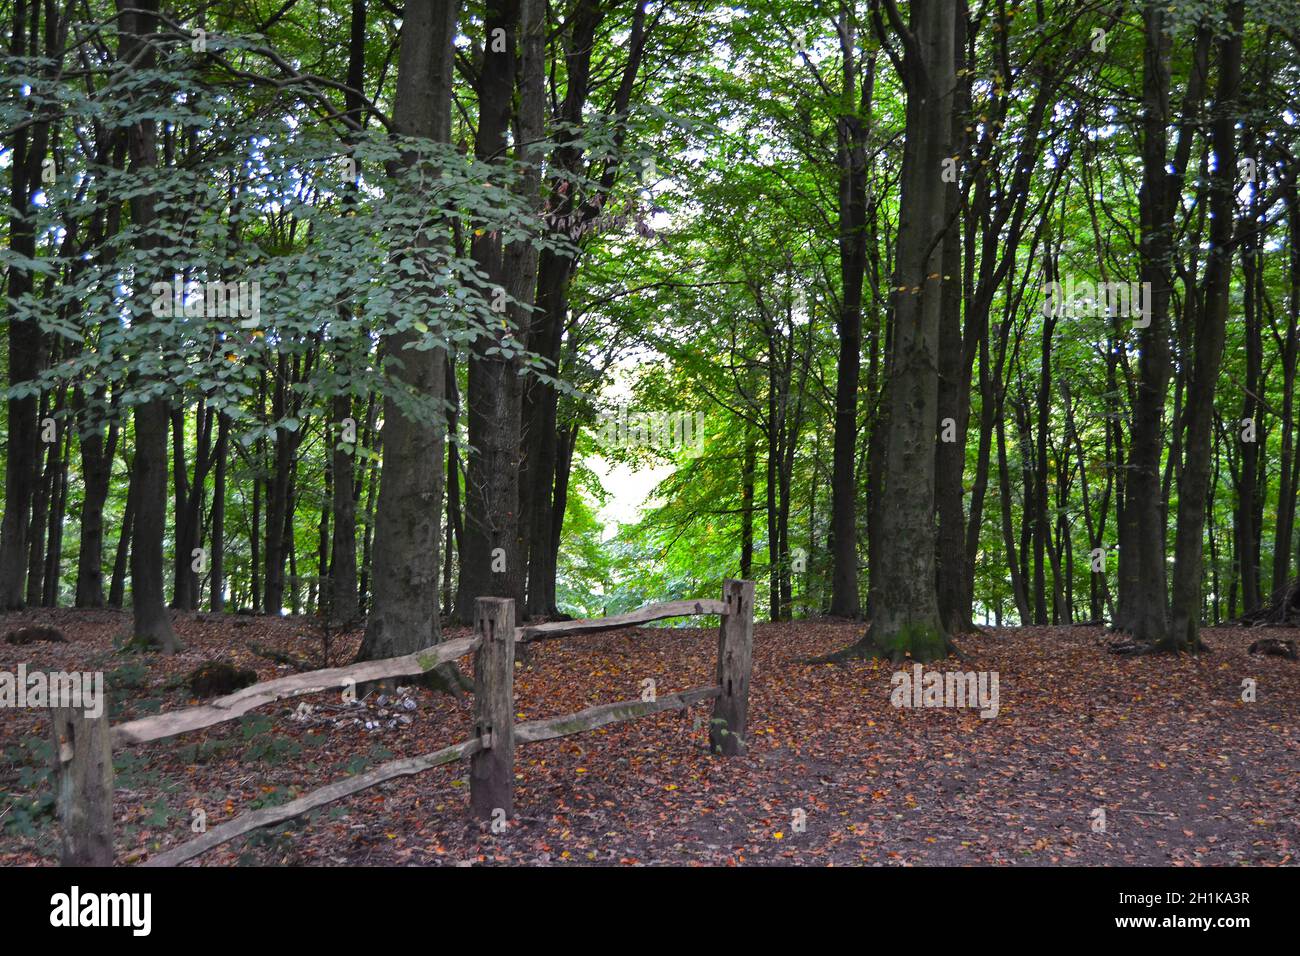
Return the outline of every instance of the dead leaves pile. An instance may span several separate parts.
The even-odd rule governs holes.
[[[999,629],[960,640],[968,659],[931,665],[932,669],[999,672],[999,716],[982,720],[975,710],[894,708],[890,703],[892,666],[880,661],[806,667],[795,662],[851,643],[858,629],[841,622],[802,621],[756,627],[747,756],[727,759],[707,753],[709,704],[518,749],[514,815],[503,833],[467,818],[468,764],[463,762],[381,785],[286,825],[208,852],[199,863],[319,864],[856,865],[992,864],[1293,865],[1300,814],[1300,667],[1284,658],[1248,655],[1252,631],[1229,628],[1203,632],[1213,653],[1196,658],[1119,658],[1105,652],[1103,629],[1084,627]],[[196,810],[211,827],[267,802],[281,802],[382,761],[425,753],[468,737],[471,703],[414,689],[380,703],[376,695],[345,715],[334,695],[315,695],[309,720],[296,701],[264,708],[252,719],[117,754],[116,833],[119,862],[133,862],[189,839]],[[113,638],[130,629],[121,612],[69,610],[0,615],[0,630],[50,623],[67,635],[68,644],[0,645],[0,669],[128,670],[116,683],[122,720],[191,703],[178,678],[205,660],[221,658],[256,670],[263,681],[289,671],[249,652],[250,640],[309,658],[321,653],[312,625],[297,620],[177,615],[176,626],[187,650],[176,658],[113,654]],[[712,683],[717,642],[713,630],[641,628],[540,643],[516,673],[516,720],[533,720],[639,696],[648,677],[661,695]],[[31,742],[49,735],[44,713],[8,710],[0,729],[0,864],[51,863],[57,850],[57,827],[47,816],[26,836],[6,824],[5,815],[50,782],[32,783]],[[346,661],[360,635],[334,639],[332,663]],[[1255,681],[1255,702],[1242,701],[1246,679]]]

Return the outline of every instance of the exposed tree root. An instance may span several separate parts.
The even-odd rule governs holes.
[[[203,698],[227,695],[235,691],[256,684],[259,676],[253,669],[240,669],[229,661],[208,661],[191,672],[185,680],[185,684],[196,697]]]
[[[66,639],[60,631],[52,627],[38,625],[19,628],[8,633],[3,640],[7,644],[23,646],[38,642],[66,643]]]
[[[1142,656],[1156,654],[1209,653],[1213,650],[1198,635],[1193,643],[1180,644],[1171,639],[1158,642],[1136,640],[1129,635],[1124,634],[1107,642],[1107,648],[1112,653],[1124,656]]]
[[[299,673],[320,669],[318,665],[289,653],[266,647],[256,642],[249,642],[247,646],[252,653],[259,657],[291,667]]]
[[[449,694],[459,700],[463,698],[466,692],[472,693],[474,685],[472,680],[463,673],[456,663],[448,661],[425,673],[407,678],[390,678],[366,682],[357,686],[357,693],[363,697],[379,693],[392,693],[399,684],[423,687],[437,693]]]
[[[928,663],[952,655],[962,660],[968,659],[966,655],[957,647],[947,635],[943,635],[943,653],[932,657],[918,657],[897,648],[881,648],[875,641],[870,627],[858,641],[837,651],[816,657],[796,659],[795,663],[804,664],[843,664],[851,660],[866,660],[883,659],[895,664],[905,662]]]
[[[1268,604],[1254,611],[1242,615],[1232,623],[1244,626],[1300,626],[1300,579],[1295,579],[1277,590]]]
[[[1248,653],[1282,657],[1292,660],[1297,660],[1300,656],[1297,651],[1297,642],[1293,640],[1284,640],[1277,638],[1262,638],[1253,642],[1248,649]]]
[[[985,637],[992,638],[996,637],[992,633],[985,628],[977,624],[972,620],[968,619],[964,621],[951,623],[948,628],[948,633],[953,636],[968,635],[979,635]]]
[[[975,622],[968,609],[966,612],[956,612],[947,619],[943,619],[943,625],[947,634],[953,636],[968,634],[981,634],[985,636],[990,636],[987,631]]]
[[[462,672],[455,662],[447,662],[409,682],[437,692],[450,694],[459,699],[467,692],[473,692],[474,682]]]

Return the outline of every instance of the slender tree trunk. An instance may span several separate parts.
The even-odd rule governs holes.
[[[742,580],[752,579],[754,546],[753,524],[757,441],[748,423],[746,423],[744,452],[741,481],[742,487],[742,497],[741,508],[742,512],[740,574]]]
[[[365,500],[362,541],[362,556],[359,566],[359,603],[363,613],[367,612],[372,603],[370,583],[371,561],[378,480],[378,468],[374,463],[366,462],[359,477],[355,496],[358,503],[364,489]],[[371,393],[368,399],[364,445],[375,449],[376,453],[381,453],[384,435],[376,431],[376,419],[378,404],[375,394]]]
[[[69,467],[71,452],[71,429],[63,428],[61,438],[51,504],[48,543],[45,560],[42,605],[55,608],[59,602],[61,578],[63,531],[67,500]]]
[[[857,94],[857,68],[855,60],[855,20],[842,3],[838,28],[842,57],[841,114],[837,123],[839,182],[839,242],[842,301],[836,327],[839,341],[833,439],[830,539],[832,563],[830,615],[856,618],[860,610],[858,579],[855,460],[858,423],[858,393],[861,358],[862,293],[866,263],[866,188],[867,168],[865,142],[870,123],[870,107],[874,82],[874,56],[867,61],[860,103]]]
[[[1014,529],[1012,492],[1007,451],[1005,418],[1002,412],[1005,407],[1005,399],[1000,397],[996,426],[1002,530],[1007,566],[1011,579],[1013,598],[1016,605],[1019,622],[1023,627],[1033,620],[1026,586],[1025,577],[1017,552]]]
[[[454,356],[449,358],[446,367],[446,390],[449,412],[448,433],[451,437],[447,449],[446,494],[445,551],[443,569],[443,613],[449,617],[454,609],[454,586],[453,569],[459,566],[459,557],[463,539],[463,528],[460,502],[461,470],[459,454],[459,391],[457,382]]]
[[[36,322],[19,317],[18,306],[33,290],[33,274],[18,263],[35,259],[36,237],[31,196],[36,190],[49,139],[49,122],[39,122],[14,134],[10,158],[9,245],[17,260],[9,265],[7,280],[9,382],[14,387],[35,379],[43,364],[44,336]],[[24,604],[32,500],[38,476],[38,398],[34,395],[8,398],[4,502],[4,514],[0,526],[0,610],[21,608]],[[35,55],[41,5],[35,0],[15,0],[13,7],[13,29],[10,51],[14,56]],[[47,3],[47,11],[56,15],[45,23],[48,38],[57,39],[57,45],[46,42],[49,55],[62,48],[66,29],[59,21],[57,7]],[[31,49],[25,44],[30,34]]]
[[[50,505],[58,469],[58,452],[62,439],[63,425],[55,419],[48,418],[51,412],[57,412],[57,404],[53,410],[43,405],[40,420],[44,434],[47,421],[54,424],[53,440],[43,443],[42,449],[46,464],[41,471],[33,500],[31,524],[29,531],[27,587],[26,604],[41,605],[44,584],[44,549]]]
[[[227,463],[229,452],[229,438],[230,418],[222,411],[218,416],[218,431],[214,457],[215,461],[213,499],[211,514],[211,532],[212,552],[210,566],[209,593],[209,606],[213,613],[223,613],[225,604],[225,578],[224,569],[226,486]]]
[[[263,606],[266,612],[278,616],[284,608],[284,574],[287,555],[284,530],[286,520],[289,516],[290,471],[297,445],[298,429],[291,431],[277,424],[289,415],[288,391],[290,377],[289,364],[286,356],[281,356],[277,364],[271,411],[272,422],[277,423],[273,445],[273,468],[267,489],[265,535],[265,586]]]
[[[1171,609],[1171,626],[1165,648],[1172,650],[1199,649],[1203,541],[1210,469],[1214,397],[1224,345],[1232,274],[1235,196],[1237,188],[1236,112],[1240,90],[1244,0],[1228,0],[1226,34],[1219,41],[1219,73],[1210,140],[1217,161],[1209,181],[1211,221],[1202,308],[1197,312],[1197,325],[1194,331],[1194,354],[1187,398],[1186,451],[1180,476]],[[1256,478],[1243,467],[1244,482],[1253,482]],[[1251,594],[1246,590],[1247,610],[1250,606]],[[1250,558],[1243,554],[1243,571]]]
[[[183,399],[182,404],[169,410],[170,418],[172,459],[173,517],[172,607],[183,607],[187,596],[185,592],[185,578],[190,562],[188,542],[189,532],[187,526],[189,490],[186,457],[185,421],[187,412]]]
[[[1048,434],[1051,425],[1052,349],[1056,320],[1045,315],[1042,328],[1038,390],[1036,403],[1037,421],[1035,431],[1033,506],[1032,524],[1033,564],[1034,622],[1041,625],[1048,623],[1044,558],[1049,545],[1050,530],[1048,476]]]
[[[166,529],[167,491],[167,448],[170,412],[167,400],[156,397],[135,407],[135,448],[132,478],[135,500],[135,515],[130,556],[134,636],[143,642],[161,647],[164,654],[173,654],[181,647],[173,630],[164,595],[164,537]],[[159,0],[117,0],[120,15],[122,59],[134,59],[146,36],[157,31]],[[140,173],[157,166],[156,125],[151,118],[132,125],[127,133],[132,172]],[[137,241],[137,248],[152,248],[158,244],[158,236],[150,234],[156,218],[154,193],[142,192],[129,201],[134,227],[145,232]],[[140,69],[151,69],[156,56],[151,50],[139,54]],[[149,321],[146,312],[136,315],[136,321]]]
[[[128,482],[127,500],[115,550],[115,557],[108,599],[109,607],[122,608],[125,592],[125,582],[129,565],[129,556],[134,527],[135,507],[135,482]],[[126,442],[122,441],[123,459],[128,476],[133,472],[132,460],[126,457]]]
[[[356,451],[361,439],[352,394],[345,392],[333,397],[331,404],[332,422],[328,427],[331,440],[331,471],[330,510],[332,514],[332,531],[329,549],[328,572],[321,585],[321,602],[327,621],[346,627],[360,618],[360,598],[358,590],[356,524]],[[346,105],[349,114],[356,126],[365,127],[368,116],[364,107],[367,0],[351,0]],[[347,212],[352,213],[360,189],[354,181],[346,184]],[[334,362],[347,368],[351,354],[337,354]],[[340,314],[354,321],[352,310],[345,304],[340,306]],[[351,150],[351,140],[344,144]]]
[[[503,313],[493,336],[480,338],[471,344],[468,362],[467,415],[469,445],[465,486],[464,537],[457,611],[461,623],[473,623],[476,598],[490,596],[521,599],[523,572],[519,548],[520,390],[519,361],[505,356],[503,347],[520,336],[520,314]],[[517,68],[516,39],[520,0],[488,0],[484,28],[487,37],[504,35],[504,44],[486,43],[479,83],[479,121],[475,149],[478,160],[488,163],[505,153],[511,117]],[[525,295],[525,260],[516,252],[508,257],[497,234],[483,231],[471,241],[471,254],[497,295]]]
[[[107,501],[118,434],[117,423],[108,426],[106,438],[102,430],[93,430],[84,423],[79,445],[84,486],[82,508],[80,518],[80,536],[75,603],[77,607],[103,607],[105,602],[103,559],[104,555],[104,523],[103,508]]]
[[[1239,420],[1229,432],[1230,439],[1241,441],[1241,476],[1236,495],[1234,529],[1241,566],[1241,578],[1244,610],[1248,613],[1258,609],[1262,603],[1260,574],[1259,535],[1257,512],[1260,504],[1257,493],[1260,464],[1258,441],[1263,425],[1260,404],[1263,352],[1258,283],[1259,261],[1252,243],[1242,249],[1243,289],[1243,308],[1246,360],[1246,379]],[[1252,223],[1257,222],[1258,210],[1250,218]]]
[[[359,617],[356,547],[356,501],[354,493],[356,441],[350,444],[343,441],[342,431],[349,421],[354,432],[357,424],[353,416],[352,397],[345,394],[333,398],[333,418],[338,430],[333,436],[332,466],[333,484],[331,491],[333,522],[328,581],[329,595],[329,618],[340,625],[354,622]]]
[[[881,376],[881,387],[875,412],[872,418],[868,449],[867,476],[867,520],[868,566],[869,578],[867,620],[874,621],[879,605],[879,585],[883,577],[883,569],[886,558],[883,525],[884,496],[883,491],[889,427],[888,375],[884,372]],[[883,363],[879,353],[887,353],[892,326],[890,319],[886,317],[884,335],[877,333],[872,346],[872,367]],[[880,338],[886,339],[885,348],[881,348]]]
[[[551,535],[545,568],[544,593],[549,608],[558,614],[557,587],[557,575],[564,517],[566,513],[568,490],[579,428],[576,422],[558,430],[557,435],[557,458],[555,466],[554,493],[551,510]]]
[[[1279,490],[1275,536],[1273,546],[1272,593],[1278,595],[1288,583],[1292,557],[1291,543],[1293,538],[1296,509],[1297,472],[1295,456],[1295,396],[1297,372],[1297,358],[1300,351],[1300,193],[1293,178],[1285,192],[1289,242],[1289,290],[1285,335],[1281,344],[1283,387]]]

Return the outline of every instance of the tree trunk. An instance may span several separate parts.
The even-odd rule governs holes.
[[[130,559],[135,639],[161,647],[164,654],[174,654],[180,646],[172,627],[164,596],[164,536],[166,528],[167,492],[167,447],[170,413],[166,399],[154,398],[135,407],[135,449],[132,482],[135,499],[135,515]],[[159,0],[117,0],[121,21],[121,59],[134,60],[149,34],[156,32]],[[139,173],[157,166],[156,127],[154,120],[142,120],[128,130],[128,148],[133,172]],[[158,238],[148,233],[156,218],[154,193],[143,191],[131,198],[130,205],[134,227],[146,231],[137,242],[137,248],[156,246]],[[139,53],[139,68],[151,69],[156,58],[151,49]],[[149,322],[146,309],[135,316],[137,322]]]
[[[1276,526],[1273,548],[1273,563],[1271,585],[1272,594],[1276,595],[1288,584],[1292,558],[1291,544],[1294,532],[1297,474],[1295,455],[1295,397],[1297,370],[1297,357],[1300,352],[1300,195],[1294,178],[1284,191],[1287,212],[1289,243],[1289,291],[1285,335],[1282,346],[1283,386],[1279,490]]]
[[[341,434],[333,434],[332,464],[333,486],[331,490],[333,523],[328,582],[329,595],[328,599],[329,619],[340,625],[356,621],[359,615],[356,548],[356,499],[354,494],[356,441],[349,446],[342,441]],[[344,394],[333,398],[334,424],[341,430],[349,420],[355,429],[351,396]]]
[[[1139,338],[1140,355],[1125,492],[1120,557],[1122,586],[1119,620],[1137,642],[1152,646],[1168,645],[1165,521],[1160,471],[1163,413],[1170,374],[1169,307],[1172,285],[1172,231],[1175,206],[1194,133],[1187,118],[1195,114],[1200,98],[1209,43],[1206,27],[1198,28],[1194,68],[1189,80],[1174,172],[1168,172],[1169,76],[1170,35],[1167,30],[1167,8],[1160,2],[1149,2],[1144,9],[1144,54],[1142,136],[1143,177],[1139,197],[1141,222],[1140,275],[1150,292]]]
[[[286,357],[281,356],[278,362],[272,399],[271,418],[276,425],[273,446],[273,467],[267,490],[265,534],[265,586],[263,607],[267,614],[278,615],[282,612],[284,600],[284,573],[287,553],[284,529],[286,520],[292,520],[289,508],[290,484],[290,471],[298,443],[299,429],[290,430],[277,424],[289,415],[288,391],[290,379],[289,363]],[[406,353],[400,353],[404,362]]]
[[[384,452],[375,526],[373,574],[374,601],[357,660],[372,660],[409,653],[437,642],[440,637],[437,598],[443,451],[446,422],[426,422],[409,419],[392,399],[384,400]],[[449,140],[452,71],[458,3],[433,0],[408,0],[405,10],[394,109],[394,126],[397,133],[442,142]],[[441,349],[404,349],[419,337],[406,330],[387,338],[388,360],[395,365],[394,378],[417,393],[435,400],[444,397],[446,356]],[[426,240],[409,255],[429,255],[431,242]]]
[[[517,359],[502,356],[503,345],[519,336],[518,315],[503,313],[493,335],[480,337],[471,344],[468,365],[467,411],[468,443],[464,511],[464,540],[457,607],[461,623],[473,623],[478,597],[517,597],[522,576],[519,543],[520,396]],[[505,44],[484,43],[484,60],[479,79],[479,121],[475,149],[478,160],[488,162],[505,155],[517,66],[515,43],[520,0],[489,0],[484,26],[486,37],[504,34]],[[471,254],[489,286],[511,295],[522,293],[521,259],[514,254],[508,263],[498,234],[481,231],[471,242]]]
[[[832,465],[830,541],[832,564],[830,615],[856,618],[860,610],[858,580],[855,461],[858,423],[857,408],[861,358],[862,295],[866,261],[866,187],[867,167],[865,143],[870,125],[869,113],[874,83],[874,57],[868,59],[860,103],[857,94],[857,69],[854,58],[855,20],[842,6],[838,27],[842,57],[841,114],[837,123],[839,183],[839,244],[842,299],[837,322],[838,352]]]
[[[1209,180],[1211,224],[1202,306],[1196,313],[1193,360],[1187,396],[1185,453],[1179,486],[1170,630],[1162,648],[1176,651],[1200,649],[1199,633],[1204,527],[1210,470],[1214,397],[1224,345],[1232,273],[1235,194],[1237,190],[1236,110],[1240,87],[1244,0],[1230,0],[1227,9],[1227,34],[1219,40],[1219,72],[1210,143],[1217,161]],[[1243,482],[1255,482],[1255,475],[1243,470]],[[1243,575],[1249,558],[1247,553],[1243,558]]]
[[[131,543],[134,528],[136,483],[129,480],[126,505],[115,550],[115,558],[108,599],[109,607],[121,608],[123,603]],[[123,458],[128,476],[133,473],[132,460],[126,458],[125,448],[127,443],[123,441]]]
[[[105,602],[103,558],[104,544],[104,524],[103,509],[109,494],[113,460],[118,438],[118,428],[116,423],[109,426],[106,438],[103,432],[83,422],[79,445],[84,486],[82,508],[80,518],[80,535],[75,603],[77,607],[103,607]]]
[[[38,396],[9,397],[8,402],[4,511],[0,527],[0,610],[21,609],[25,600],[30,514],[37,478],[38,461]],[[36,258],[36,239],[31,196],[36,190],[49,139],[49,122],[39,122],[14,134],[10,159],[9,245],[19,260]],[[7,281],[9,383],[14,387],[35,379],[43,364],[44,336],[36,322],[18,318],[18,304],[34,290],[32,273],[15,262],[9,266]],[[35,55],[36,24],[27,25],[28,12],[36,21],[40,14],[39,3],[15,0],[11,52],[14,56]],[[46,9],[56,13],[53,24],[46,22],[47,32],[53,26],[59,36],[57,6],[47,4]],[[34,43],[30,50],[24,45],[30,31]]]
[[[212,552],[210,566],[209,595],[209,608],[214,613],[224,612],[225,599],[224,550],[225,533],[226,475],[229,448],[229,436],[230,418],[222,411],[218,416],[218,433],[214,455],[215,461],[213,499],[211,514],[211,532]]]
[[[860,651],[899,660],[907,656],[921,663],[943,658],[950,647],[936,601],[934,520],[940,315],[944,273],[942,249],[948,193],[953,187],[942,182],[943,161],[950,153],[954,23],[952,5],[931,0],[912,0],[909,27],[897,21],[892,3],[888,8],[905,48],[904,79],[907,95],[906,134],[901,178],[900,219],[894,288],[895,316],[889,390],[889,429],[881,529],[885,543],[883,566],[879,570],[878,606]]]
[[[742,489],[741,518],[742,522],[741,535],[740,580],[752,580],[754,545],[753,524],[757,441],[748,423],[745,423],[745,440],[741,479]]]
[[[443,614],[450,617],[454,609],[453,569],[458,566],[463,539],[463,529],[460,502],[461,472],[458,440],[459,398],[454,355],[446,363],[446,390],[449,412],[448,433],[451,438],[447,448],[446,495],[446,512],[443,575]]]

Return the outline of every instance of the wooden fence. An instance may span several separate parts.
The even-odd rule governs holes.
[[[395,760],[333,783],[284,804],[245,813],[147,861],[150,866],[175,866],[252,830],[282,822],[378,784],[461,759],[470,759],[470,811],[476,819],[513,814],[514,753],[517,746],[576,734],[610,724],[715,700],[709,742],[713,752],[728,756],[744,754],[752,647],[754,581],[726,580],[721,600],[674,601],[600,619],[549,623],[516,628],[513,600],[482,597],[477,601],[473,636],[439,644],[410,655],[299,674],[259,683],[202,705],[109,727],[106,707],[98,718],[88,718],[80,708],[54,707],[52,727],[56,755],[58,812],[62,824],[62,865],[113,865],[113,749],[160,740],[233,720],[253,709],[283,699],[382,679],[423,674],[473,651],[475,655],[473,724],[470,739],[428,754]],[[693,615],[720,615],[716,684],[651,699],[598,705],[573,714],[516,724],[513,688],[515,648],[535,641],[616,629],[666,618]]]

